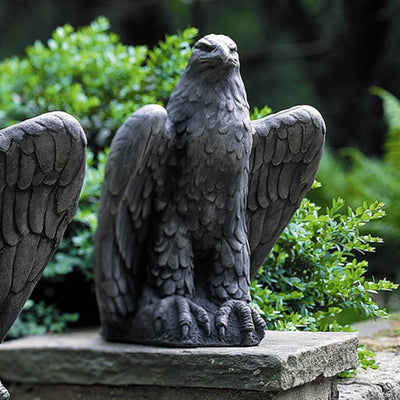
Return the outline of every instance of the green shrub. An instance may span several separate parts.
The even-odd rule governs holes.
[[[371,203],[377,199],[385,204],[385,209],[387,213],[387,217],[381,220],[377,220],[368,225],[368,231],[383,238],[386,243],[378,255],[373,255],[374,265],[380,266],[374,268],[375,272],[381,275],[391,274],[393,278],[399,278],[396,268],[400,261],[400,209],[398,205],[400,201],[400,170],[398,166],[400,159],[400,101],[385,90],[378,88],[373,88],[372,92],[380,96],[383,102],[384,115],[388,126],[388,133],[384,145],[385,151],[384,158],[368,157],[356,148],[344,148],[334,153],[331,149],[326,149],[316,178],[323,184],[322,190],[314,191],[310,196],[317,204],[328,206],[332,198],[341,197],[352,207],[356,207],[364,201]]]
[[[9,337],[17,337],[35,334],[43,334],[47,332],[62,332],[66,327],[68,323],[77,321],[78,317],[78,313],[65,313],[61,314],[53,305],[48,306],[42,301],[35,303],[29,299],[24,306],[24,311],[13,325],[9,333]]]
[[[305,199],[300,208],[275,245],[252,285],[253,297],[263,311],[269,329],[282,329],[286,330],[299,329],[318,331],[346,330],[351,329],[350,325],[341,323],[341,313],[348,310],[354,310],[364,317],[386,317],[386,312],[377,307],[370,294],[377,291],[393,289],[394,285],[386,280],[372,282],[366,279],[367,261],[358,259],[360,254],[374,250],[373,244],[382,242],[380,238],[360,234],[359,227],[373,220],[381,218],[384,214],[381,203],[375,202],[369,206],[365,203],[354,211],[348,207],[348,215],[343,215],[344,200],[333,200],[332,205],[325,213],[311,201]]]
[[[267,328],[273,330],[340,331],[352,331],[351,320],[369,318],[388,317],[386,311],[378,306],[372,297],[374,293],[396,289],[397,285],[384,279],[376,282],[366,278],[368,262],[362,259],[363,253],[375,251],[373,244],[383,242],[380,238],[360,233],[360,228],[371,221],[378,220],[384,215],[383,204],[376,202],[369,205],[365,202],[354,211],[348,206],[347,215],[343,213],[345,204],[342,199],[332,200],[332,205],[324,211],[306,198],[278,240],[263,266],[252,283],[251,290],[253,300],[260,309],[267,323]],[[372,364],[367,350],[360,350],[360,360],[363,366]]]
[[[154,49],[150,49],[145,46],[124,46],[116,34],[108,32],[110,27],[109,21],[103,17],[99,17],[88,26],[75,30],[70,24],[57,28],[46,44],[38,41],[26,49],[26,56],[22,58],[15,57],[4,60],[0,64],[0,128],[47,111],[62,110],[71,113],[80,121],[88,137],[90,147],[95,148],[97,144],[102,147],[109,142],[113,133],[129,115],[143,105],[150,103],[165,104],[171,91],[185,66],[191,51],[190,46],[197,33],[197,29],[189,28],[176,35],[169,36]]]

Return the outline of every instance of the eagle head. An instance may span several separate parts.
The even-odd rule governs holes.
[[[218,76],[220,71],[225,74],[230,70],[237,70],[240,66],[236,43],[232,39],[225,35],[209,34],[196,42],[194,46],[193,51],[188,64],[188,69],[195,73],[209,73]]]
[[[167,110],[170,121],[174,123],[184,120],[199,114],[199,107],[198,103],[203,103],[206,105],[215,104],[217,108],[220,103],[226,104],[227,99],[224,97],[233,98],[248,114],[248,106],[245,88],[239,71],[240,66],[236,43],[230,37],[220,34],[210,34],[198,40],[195,44],[187,66],[180,78],[171,95],[167,106]]]

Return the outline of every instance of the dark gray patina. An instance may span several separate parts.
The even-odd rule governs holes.
[[[312,107],[300,106],[254,121],[250,121],[246,92],[239,71],[239,59],[235,43],[228,36],[212,34],[200,39],[195,45],[187,67],[173,91],[166,109],[156,105],[148,105],[135,112],[120,128],[111,145],[101,197],[98,229],[95,240],[96,289],[102,324],[102,334],[107,340],[171,346],[214,346],[257,345],[264,336],[265,323],[250,303],[249,283],[313,183],[323,150],[325,126],[321,115]]]
[[[52,112],[14,125],[0,131],[0,246],[0,343],[2,342],[32,291],[60,242],[66,228],[73,218],[77,207],[85,171],[86,137],[79,123],[71,116],[62,112]],[[0,400],[9,398],[6,390],[0,383]]]

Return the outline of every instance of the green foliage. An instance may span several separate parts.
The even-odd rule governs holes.
[[[386,311],[378,309],[370,294],[380,290],[390,290],[397,287],[384,279],[377,282],[367,280],[365,276],[368,263],[364,260],[357,260],[358,255],[374,251],[373,244],[382,242],[380,238],[361,234],[359,228],[369,222],[381,218],[384,214],[381,203],[376,202],[370,205],[365,203],[354,211],[349,207],[347,216],[343,214],[344,201],[340,199],[332,201],[332,206],[322,213],[321,208],[306,199],[275,245],[265,264],[260,270],[252,286],[254,300],[259,304],[266,318],[268,329],[297,329],[330,331],[343,328],[350,329],[349,325],[340,325],[340,315],[344,310],[353,309],[367,317],[386,317]]]
[[[170,93],[185,65],[190,54],[190,45],[197,33],[197,29],[189,28],[176,35],[169,36],[154,49],[149,49],[145,46],[124,46],[115,33],[109,33],[110,23],[105,17],[99,17],[88,26],[75,30],[70,24],[57,28],[46,44],[36,40],[33,46],[27,48],[25,58],[10,58],[0,63],[0,126],[4,127],[11,124],[47,111],[56,110],[63,110],[72,114],[80,121],[88,137],[90,145],[108,143],[112,135],[118,127],[133,111],[148,103],[165,103]]]
[[[251,120],[254,120],[262,118],[272,113],[272,109],[268,106],[264,106],[264,107],[260,109],[257,107],[254,108],[250,116]]]
[[[378,87],[372,87],[371,92],[381,98],[383,105],[385,119],[388,126],[388,131],[385,143],[385,161],[392,166],[398,171],[398,166],[400,159],[400,101],[390,93],[383,89]]]
[[[387,211],[388,217],[382,220],[375,221],[369,228],[376,234],[383,237],[388,244],[397,243],[400,233],[400,211],[398,204],[400,197],[399,172],[388,163],[383,160],[376,158],[367,157],[359,150],[355,148],[345,148],[335,154],[327,148],[316,178],[322,182],[326,182],[321,192],[317,194],[313,192],[312,197],[318,204],[326,204],[334,197],[340,194],[350,205],[354,207],[364,201],[371,202],[378,199],[384,203]]]
[[[106,18],[100,16],[88,26],[75,30],[70,24],[57,28],[46,44],[38,41],[26,49],[26,56],[9,58],[0,63],[0,128],[48,111],[63,110],[75,116],[83,126],[88,138],[89,147],[85,180],[78,210],[57,252],[43,274],[43,278],[51,284],[60,281],[75,270],[79,270],[90,282],[93,276],[92,261],[92,240],[97,224],[97,207],[104,174],[106,155],[105,149],[118,127],[138,108],[149,103],[165,104],[187,62],[191,52],[191,44],[197,33],[196,28],[189,28],[175,35],[168,36],[153,49],[142,46],[124,46],[115,33],[109,32],[110,24]],[[54,307],[46,308],[42,302],[35,304],[30,301],[10,334],[17,335],[57,329],[57,322],[62,326],[73,320],[67,315],[58,315]]]
[[[381,220],[375,221],[368,226],[369,231],[385,239],[385,251],[381,252],[382,256],[375,256],[376,261],[386,272],[390,272],[400,259],[400,248],[399,244],[400,232],[400,209],[398,205],[400,201],[400,171],[398,167],[400,160],[400,102],[394,96],[380,88],[373,88],[373,93],[382,97],[385,119],[388,125],[388,134],[385,143],[385,154],[383,159],[368,157],[356,148],[344,148],[334,154],[328,147],[325,152],[316,178],[324,184],[322,190],[311,194],[312,200],[321,205],[328,205],[332,198],[339,196],[345,199],[350,206],[355,207],[365,201],[370,203],[377,199],[385,204],[385,208],[388,216]]]
[[[379,367],[375,362],[376,353],[366,349],[364,345],[360,345],[358,355],[359,353],[359,363],[362,367],[364,369],[372,368],[373,369],[378,369]]]
[[[345,202],[341,199],[333,200],[331,206],[324,211],[306,198],[278,240],[266,261],[259,271],[251,287],[252,297],[260,309],[267,323],[267,328],[272,330],[349,331],[354,330],[346,320],[346,314],[350,311],[356,313],[360,319],[370,317],[376,318],[389,316],[384,309],[380,309],[373,299],[371,294],[398,288],[395,284],[386,280],[373,281],[366,278],[368,262],[360,258],[367,252],[374,252],[374,244],[383,242],[380,238],[360,233],[360,228],[371,221],[380,219],[384,214],[382,203],[375,202],[369,205],[365,202],[354,210],[348,207],[345,215]],[[368,358],[366,353],[361,351],[360,361],[366,366]]]
[[[31,300],[28,300],[25,305],[23,312],[19,318],[14,324],[9,332],[8,337],[15,338],[22,336],[36,334],[43,334],[47,332],[62,332],[66,327],[68,323],[75,322],[78,318],[78,314],[65,313],[61,314],[53,305],[46,306],[44,302],[40,302],[36,304]]]

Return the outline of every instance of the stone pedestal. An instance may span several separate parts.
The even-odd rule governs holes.
[[[400,400],[400,353],[387,353],[381,352],[377,354],[376,360],[379,367],[377,370],[370,369],[366,370],[360,369],[355,377],[351,379],[341,380],[339,387],[340,396],[340,400]],[[391,337],[386,339],[390,341]]]
[[[30,400],[36,397],[42,400],[74,399],[97,400],[147,399],[234,400],[238,399],[267,400],[337,400],[336,377],[338,373],[357,366],[357,336],[351,333],[269,332],[258,347],[204,348],[160,348],[138,345],[107,343],[95,332],[30,337],[5,343],[0,346],[0,378],[8,384],[15,400]]]

